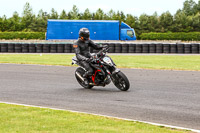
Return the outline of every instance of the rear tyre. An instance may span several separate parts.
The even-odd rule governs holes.
[[[121,71],[119,72],[112,77],[112,80],[115,86],[122,91],[127,91],[129,89],[130,85],[129,81],[125,74],[124,75]]]
[[[85,83],[85,82],[81,80],[77,74],[76,73],[79,73],[83,78],[83,76],[85,72],[85,70],[83,68],[79,67],[78,67],[75,72],[75,75],[76,78],[79,84],[83,87],[87,89],[90,89],[94,86],[86,84]]]

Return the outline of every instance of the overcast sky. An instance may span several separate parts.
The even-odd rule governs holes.
[[[185,0],[97,0],[46,0],[1,0],[0,5],[0,16],[6,15],[8,17],[6,18],[12,17],[13,13],[17,11],[21,17],[23,10],[23,8],[26,2],[29,2],[33,10],[34,15],[39,13],[37,12],[41,9],[46,12],[50,13],[51,9],[53,8],[60,14],[63,9],[68,12],[72,9],[73,5],[77,6],[79,10],[79,12],[84,12],[86,8],[89,8],[90,12],[96,12],[97,9],[100,8],[105,12],[107,13],[111,8],[115,11],[122,11],[126,14],[131,14],[135,16],[139,16],[144,13],[151,15],[155,12],[157,12],[159,16],[161,13],[168,11],[172,14],[175,14],[177,10],[182,8]],[[193,0],[197,3],[199,1],[197,0]]]

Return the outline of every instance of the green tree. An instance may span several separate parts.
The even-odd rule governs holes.
[[[131,28],[135,27],[136,23],[136,18],[130,14],[127,14],[125,22],[127,24],[131,27],[133,27]]]
[[[52,8],[51,11],[50,15],[50,19],[58,19],[59,17],[57,11],[56,12],[54,8]]]
[[[68,11],[67,17],[68,19],[72,19],[71,13],[69,12]]]
[[[159,17],[156,11],[152,16],[149,16],[149,20],[151,24],[152,27],[151,27],[150,31],[153,32],[160,32],[161,30],[160,31],[161,27],[159,21]]]
[[[197,6],[197,12],[200,13],[200,0],[199,0]]]
[[[117,11],[117,13],[114,13],[113,16],[113,20],[119,20],[121,23],[122,21],[125,22],[126,18],[126,17],[122,11],[120,12],[121,11]]]
[[[72,10],[68,13],[68,17],[69,19],[73,19],[78,20],[80,17],[79,11],[77,7],[75,6],[77,5],[73,5],[73,6]]]
[[[3,32],[8,30],[9,29],[8,26],[9,28],[8,21],[6,15],[3,15],[2,19],[1,17],[1,31]]]
[[[45,12],[41,9],[38,14],[35,21],[37,25],[37,29],[35,29],[35,31],[44,32],[45,32],[47,27],[47,23],[48,15],[45,13],[47,12]]]
[[[34,17],[32,9],[29,3],[27,2],[24,7],[23,11],[22,22],[21,21],[22,25],[22,28],[26,31],[30,30],[29,29],[29,25],[30,26],[33,20],[33,16]]]
[[[166,12],[161,14],[161,16],[159,18],[160,20],[161,32],[166,32],[171,31],[171,27],[173,24],[173,17],[169,11]]]
[[[47,12],[45,12],[41,9],[36,17],[34,14],[33,21],[29,27],[30,31],[39,32],[45,32],[47,27],[47,23],[48,15],[45,13]]]
[[[116,12],[118,13],[113,14],[113,20],[121,20],[121,16],[119,11]]]
[[[88,7],[84,12],[82,16],[82,19],[87,20],[91,20],[92,19],[92,15],[89,10]]]
[[[68,19],[68,17],[65,11],[66,10],[62,10],[62,11],[59,18],[62,19]]]
[[[0,16],[0,33],[2,31],[3,27],[3,20]]]
[[[150,17],[146,14],[142,14],[139,18],[140,29],[141,31],[139,32],[144,33],[151,32],[150,28],[151,29],[152,28],[150,20]]]
[[[194,16],[192,18],[192,26],[194,31],[196,31],[200,32],[200,12],[199,12]]]
[[[122,10],[120,13],[120,21],[123,22],[121,21],[125,22],[126,18],[125,14],[124,14]]]
[[[183,8],[184,13],[188,16],[195,15],[198,11],[197,12],[198,8],[197,10],[198,6],[195,1],[191,0],[186,0],[183,5],[184,5]]]
[[[39,25],[37,19],[37,18],[34,14],[32,21],[33,22],[29,25],[28,30],[30,32],[35,32],[39,30],[38,26],[39,28]]]
[[[104,18],[104,14],[103,10],[99,8],[96,12],[94,18],[96,20],[103,20]]]
[[[28,1],[24,6],[22,17],[20,17],[18,13],[14,12],[12,18],[7,18],[6,16],[0,17],[0,31],[40,31],[45,32],[47,25],[47,19],[69,19],[100,20],[117,20],[125,22],[133,28],[134,28],[137,34],[148,32],[170,32],[168,31],[177,32],[181,32],[200,31],[200,0],[196,3],[192,0],[186,0],[183,4],[183,8],[178,10],[177,10],[176,14],[172,15],[169,11],[162,13],[159,17],[156,12],[152,15],[142,14],[139,18],[134,16],[130,14],[126,14],[122,11],[118,11],[116,12],[111,9],[108,13],[104,13],[104,11],[99,8],[95,13],[91,13],[88,8],[81,14],[75,4],[71,11],[67,13],[63,9],[60,15],[56,12],[53,7],[51,11],[48,16],[47,13],[42,10],[41,9],[37,15],[33,14],[32,9]]]
[[[21,19],[22,18],[20,18],[18,13],[16,11],[12,14],[14,15],[9,19],[9,31],[21,31],[22,30],[21,27],[21,21],[20,23]]]
[[[113,17],[117,15],[116,14],[112,9],[108,12],[107,16],[108,18],[106,19],[112,20],[115,18]]]
[[[178,10],[174,16],[174,19],[173,32],[187,32],[191,30],[191,26],[189,26],[189,16],[188,18],[184,11]]]

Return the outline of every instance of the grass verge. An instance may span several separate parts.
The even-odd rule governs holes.
[[[152,69],[156,69],[175,70],[189,70],[200,71],[200,55],[111,55],[112,58],[119,68],[135,68]],[[27,64],[31,64],[52,65],[56,65],[71,66],[71,58],[75,55],[73,54],[69,54],[71,55],[65,54],[0,54],[0,63],[6,63]]]
[[[117,132],[132,133],[186,133],[191,131],[186,131],[173,129],[145,124],[139,122],[135,122],[109,118],[91,115],[88,114],[74,113],[68,111],[56,110],[42,108],[30,107],[0,103],[0,133],[10,133],[14,132],[25,133],[31,133],[40,132],[45,133],[49,132],[58,133],[56,132],[63,133],[92,133],[108,133],[106,132],[113,133]]]

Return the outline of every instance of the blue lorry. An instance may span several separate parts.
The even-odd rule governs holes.
[[[81,28],[88,28],[90,32],[90,39],[93,40],[136,40],[136,37],[134,29],[133,29],[128,25],[126,23],[115,20],[59,20],[49,19],[47,23],[47,27],[46,40],[71,40],[78,39],[78,33]]]

